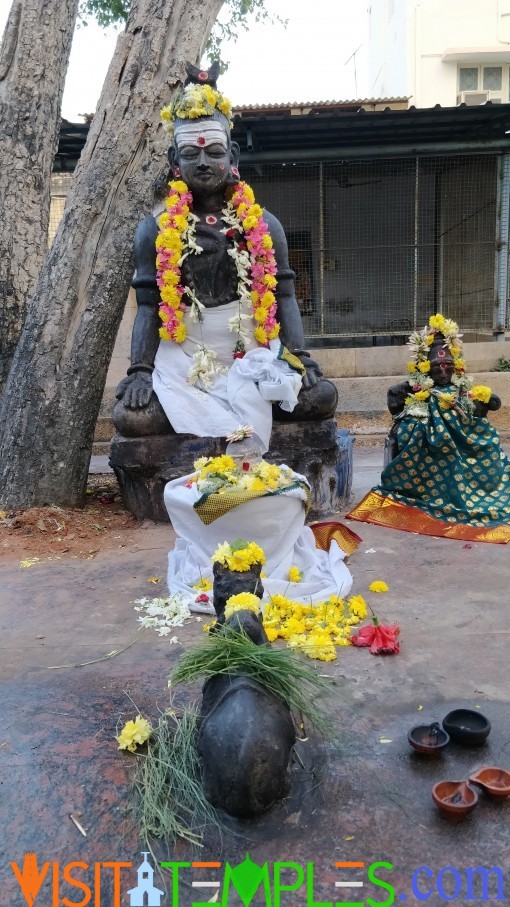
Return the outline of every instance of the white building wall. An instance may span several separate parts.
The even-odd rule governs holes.
[[[370,83],[373,87],[372,94],[380,96],[410,96],[410,103],[418,107],[431,107],[438,103],[444,106],[455,106],[458,101],[458,68],[485,65],[503,67],[503,101],[510,100],[509,66],[510,62],[510,0],[372,0],[370,10]]]

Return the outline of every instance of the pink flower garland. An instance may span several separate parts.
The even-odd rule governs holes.
[[[157,283],[160,290],[161,298],[159,314],[163,324],[159,332],[162,339],[181,343],[186,339],[187,333],[183,320],[186,306],[182,299],[184,288],[181,284],[181,274],[180,263],[184,250],[184,236],[188,228],[188,220],[192,203],[192,195],[183,181],[174,181],[169,183],[170,191],[165,204],[166,210],[157,220],[160,231],[156,240],[156,253]]]
[[[163,324],[159,332],[162,339],[181,343],[186,339],[187,331],[182,319],[187,308],[181,297],[187,292],[181,283],[180,261],[187,250],[194,252],[190,216],[192,205],[192,195],[185,183],[181,180],[169,182],[170,190],[166,202],[166,210],[157,220],[160,231],[156,240],[156,252],[157,282],[161,296],[159,314]],[[277,303],[273,290],[276,286],[277,267],[272,241],[267,223],[263,220],[261,207],[255,203],[253,192],[246,182],[238,182],[229,193],[229,199],[234,209],[243,237],[237,244],[237,251],[247,251],[250,262],[250,289],[252,304],[252,315],[256,324],[254,336],[258,343],[264,346],[279,335],[280,326],[276,319]],[[234,359],[243,356],[246,349],[240,337],[234,351]],[[230,229],[226,231],[227,238],[234,238],[236,230]]]
[[[258,326],[254,332],[255,339],[262,345],[267,346],[270,339],[277,338],[281,327],[275,317],[277,309],[276,299],[272,291],[276,286],[277,265],[272,241],[267,223],[263,220],[261,207],[255,204],[253,192],[250,186],[244,182],[239,182],[233,189],[231,202],[242,225],[250,260],[252,311],[253,317]]]

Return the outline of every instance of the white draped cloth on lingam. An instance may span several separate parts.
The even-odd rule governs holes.
[[[191,587],[201,578],[212,579],[211,556],[219,544],[225,541],[232,542],[239,538],[257,543],[264,551],[267,561],[263,569],[264,601],[270,595],[281,594],[293,600],[312,604],[326,599],[331,595],[347,596],[352,586],[352,576],[344,561],[346,554],[333,539],[328,552],[316,548],[313,532],[305,523],[305,509],[306,495],[302,488],[294,488],[285,493],[272,494],[240,504],[208,525],[204,524],[192,505],[202,497],[195,484],[187,485],[190,475],[168,482],[165,488],[164,499],[174,529],[178,537],[173,551],[169,553],[168,586],[171,594],[180,593],[185,597],[190,610],[205,613],[214,613],[211,605],[194,602],[199,593]],[[296,565],[302,573],[302,580],[298,583],[289,582],[289,568]],[[297,480],[306,481],[302,475],[294,474]]]
[[[246,337],[246,355],[239,359],[232,359],[236,334],[229,329],[229,321],[239,313],[239,303],[235,302],[204,310],[202,322],[193,321],[189,309],[184,318],[188,336],[183,344],[161,341],[156,358],[153,379],[154,390],[175,432],[224,438],[243,424],[250,424],[261,441],[264,451],[268,450],[272,426],[272,402],[279,402],[282,409],[291,412],[297,403],[302,377],[279,357],[283,349],[279,340],[271,341],[269,348],[260,347],[252,337]],[[167,483],[164,495],[166,508],[178,537],[174,550],[169,553],[168,583],[170,594],[182,593],[192,610],[212,612],[212,607],[194,601],[199,593],[191,587],[202,578],[212,579],[211,556],[220,543],[241,538],[255,542],[264,550],[267,560],[263,583],[266,595],[283,594],[290,598],[308,603],[326,599],[331,595],[347,595],[352,585],[352,577],[344,562],[345,552],[333,540],[328,553],[316,548],[314,534],[305,524],[305,491],[299,488],[250,500],[237,506],[208,525],[204,524],[192,505],[201,497],[195,483],[188,488],[189,475]],[[224,372],[211,377],[208,386],[200,383],[190,384],[188,378],[194,355],[201,345],[216,353],[216,362],[224,367]],[[289,583],[289,569],[293,565],[303,572],[302,582]],[[251,316],[249,305],[243,302],[240,313],[249,320]],[[296,480],[307,480],[296,474]]]

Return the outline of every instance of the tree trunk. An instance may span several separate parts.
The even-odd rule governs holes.
[[[58,140],[61,102],[79,0],[14,0],[0,50],[0,208],[2,219],[0,233],[0,390],[4,384],[23,325],[26,301],[33,292],[47,248],[51,174]]]
[[[135,0],[125,32],[119,38],[96,113],[72,185],[62,221],[27,312],[25,327],[13,361],[0,419],[3,434],[0,443],[0,498],[3,507],[57,505],[76,506],[83,501],[94,431],[112,351],[125,302],[133,269],[133,236],[137,221],[152,209],[154,182],[169,170],[163,158],[169,143],[159,123],[159,110],[168,103],[185,76],[185,61],[198,61],[223,0]]]

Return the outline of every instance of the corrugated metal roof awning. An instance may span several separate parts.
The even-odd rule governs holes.
[[[260,160],[292,160],[293,153],[299,159],[313,153],[318,158],[343,153],[347,156],[354,148],[368,155],[392,147],[398,155],[398,148],[426,150],[427,146],[480,146],[480,150],[510,147],[510,136],[506,134],[510,127],[510,104],[487,104],[477,106],[462,105],[452,108],[437,108],[394,110],[387,108],[383,111],[338,111],[319,116],[299,117],[273,117],[269,115],[246,117],[234,121],[233,139],[239,143],[244,162]]]
[[[390,151],[395,154],[426,153],[427,149],[496,151],[510,148],[510,104],[489,103],[478,106],[461,105],[453,108],[399,109],[370,110],[362,109],[338,109],[306,116],[296,116],[254,112],[234,120],[232,138],[240,144],[243,163],[260,160],[326,159],[336,156],[373,155]],[[55,164],[55,171],[73,170],[80,155],[89,129],[88,125],[63,122],[60,129],[60,138]]]

